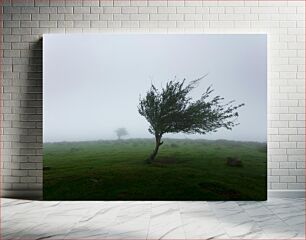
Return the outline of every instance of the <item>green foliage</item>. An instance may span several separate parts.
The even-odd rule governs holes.
[[[236,110],[245,104],[233,105],[234,101],[223,104],[224,97],[216,96],[211,99],[208,99],[213,91],[210,85],[202,95],[201,98],[195,101],[190,97],[188,95],[198,84],[203,77],[189,83],[189,84],[185,86],[185,78],[182,82],[176,81],[169,81],[164,88],[160,91],[152,84],[150,89],[144,98],[140,99],[140,103],[138,109],[139,113],[146,118],[150,125],[149,131],[151,134],[161,136],[166,133],[177,133],[181,132],[186,133],[194,133],[205,134],[209,132],[214,132],[218,129],[223,127],[230,130],[237,125],[236,120],[239,114]]]
[[[243,106],[245,104],[234,105],[234,100],[226,103],[223,103],[224,98],[217,96],[210,98],[210,96],[214,91],[210,85],[199,99],[194,101],[189,95],[192,90],[198,86],[199,81],[206,77],[204,76],[191,82],[185,86],[185,78],[182,82],[176,81],[171,81],[167,83],[165,87],[159,90],[152,84],[150,90],[147,92],[145,97],[141,99],[138,108],[139,114],[145,117],[150,125],[148,131],[155,136],[156,142],[155,148],[153,152],[147,160],[150,163],[156,158],[159,148],[163,143],[161,139],[164,133],[177,133],[181,132],[191,134],[197,133],[200,134],[205,134],[209,132],[215,132],[221,127],[231,130],[235,126],[239,124],[236,121],[239,115],[237,109]]]

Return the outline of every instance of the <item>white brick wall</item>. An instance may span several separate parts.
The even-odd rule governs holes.
[[[304,1],[217,1],[149,0],[83,0],[3,0],[3,63],[2,68],[3,80],[2,97],[3,101],[2,116],[2,187],[4,196],[41,196],[42,184],[42,48],[41,37],[43,33],[66,32],[202,32],[246,33],[259,32],[268,33],[269,68],[268,77],[269,100],[268,109],[268,149],[269,153],[268,176],[268,188],[285,190],[290,189],[305,189],[304,173],[305,163],[305,116],[304,112],[305,102],[305,10]]]

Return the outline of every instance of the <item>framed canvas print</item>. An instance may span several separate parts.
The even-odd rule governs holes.
[[[263,34],[45,34],[43,39],[43,129],[44,199],[49,200],[265,200],[267,196],[267,36]]]

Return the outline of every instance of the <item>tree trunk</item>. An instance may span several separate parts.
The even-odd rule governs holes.
[[[147,160],[148,163],[152,163],[155,159],[157,155],[159,148],[163,143],[162,141],[161,143],[161,136],[155,136],[156,142],[155,148],[154,150]]]

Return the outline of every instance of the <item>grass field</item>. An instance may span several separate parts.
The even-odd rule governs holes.
[[[60,143],[44,143],[44,199],[49,200],[266,200],[266,180],[267,162],[266,143],[225,141],[225,140],[210,141],[206,140],[189,140],[165,139],[155,163],[147,164],[145,160],[154,148],[154,139],[130,139],[119,141],[66,142]],[[228,166],[226,162],[226,157],[239,157],[243,165],[239,167]]]

